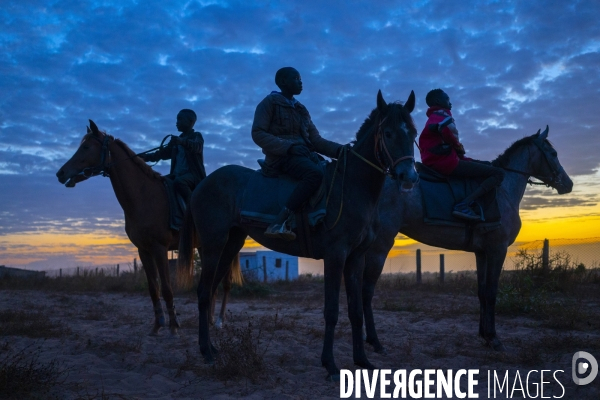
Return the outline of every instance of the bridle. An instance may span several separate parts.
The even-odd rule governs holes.
[[[359,154],[352,148],[350,148],[350,152],[380,172],[393,178],[393,171],[396,165],[405,160],[412,160],[414,163],[415,157],[409,155],[400,157],[396,159],[393,158],[389,151],[383,136],[383,125],[387,117],[380,119],[377,130],[374,136],[375,143],[374,148],[375,157],[379,166],[376,165]]]
[[[166,139],[175,135],[167,135],[161,142],[160,146],[154,148],[117,161],[107,163],[107,159],[110,157],[109,142],[114,139],[113,137],[103,132],[103,139],[98,138],[94,133],[90,137],[102,144],[100,163],[93,167],[87,167],[78,173],[74,175],[71,179],[75,178],[77,176],[81,176],[85,179],[100,175],[104,177],[110,177],[108,169],[119,162],[125,161],[133,158],[162,148]]]
[[[544,185],[547,187],[555,187],[555,185],[561,183],[560,175],[561,175],[562,168],[556,165],[553,159],[549,156],[547,151],[543,149],[544,141],[539,139],[540,138],[536,138],[532,141],[544,156],[544,158],[548,164],[552,172],[552,176],[547,176],[533,175],[530,173],[502,166],[501,168],[508,171],[517,173],[528,177],[527,183],[531,185]],[[543,182],[536,182],[529,179],[531,176]]]
[[[351,147],[343,146],[341,152],[338,157],[338,163],[336,167],[336,171],[333,175],[329,190],[326,199],[325,207],[327,208],[332,191],[339,166],[342,165],[342,180],[340,205],[337,217],[332,226],[328,227],[324,220],[324,225],[327,231],[332,229],[336,226],[340,219],[343,207],[343,198],[347,156],[348,151],[378,171],[393,178],[393,169],[399,163],[405,160],[412,160],[414,163],[414,156],[403,156],[394,160],[388,149],[383,136],[383,124],[387,118],[381,118],[374,138],[375,142],[374,149],[375,153],[375,157],[379,165],[376,165],[355,151],[353,148],[362,143],[369,135],[365,135]]]
[[[83,169],[78,173],[73,176],[70,180],[77,176],[81,176],[85,179],[102,174],[103,177],[108,177],[109,175],[107,171],[111,164],[106,164],[106,160],[109,158],[110,154],[108,147],[111,136],[105,134],[103,139],[98,138],[96,135],[92,134],[91,137],[101,143],[102,146],[100,163],[96,166],[92,167],[87,167]]]

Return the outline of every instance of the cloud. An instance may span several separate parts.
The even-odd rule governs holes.
[[[469,155],[478,159],[492,159],[518,139],[550,124],[550,137],[566,170],[573,176],[586,175],[598,169],[600,114],[595,110],[600,77],[596,69],[600,62],[600,26],[596,20],[600,7],[596,1],[564,2],[548,7],[545,2],[463,2],[451,4],[440,0],[419,2],[344,2],[340,1],[270,2],[223,1],[155,2],[117,1],[66,3],[28,0],[21,2],[9,1],[0,13],[0,84],[4,90],[0,105],[0,170],[1,234],[49,229],[97,229],[115,233],[118,223],[102,225],[94,217],[122,222],[122,213],[107,181],[97,177],[68,190],[56,183],[54,173],[75,152],[90,118],[103,130],[122,139],[136,152],[157,146],[166,134],[175,134],[175,117],[180,108],[193,108],[198,115],[197,129],[203,133],[206,143],[205,159],[208,173],[225,164],[240,164],[254,169],[262,153],[249,136],[254,108],[274,87],[274,71],[289,64],[300,70],[306,90],[297,98],[306,105],[323,137],[345,143],[350,141],[373,106],[378,88],[388,100],[405,100],[412,89],[417,93],[417,108],[412,114],[419,129],[426,122],[424,97],[429,90],[441,86],[451,95],[458,128]],[[526,197],[525,208],[587,205],[589,200],[563,200]],[[162,172],[169,171],[167,162],[156,166]]]

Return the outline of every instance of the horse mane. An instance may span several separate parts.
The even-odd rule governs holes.
[[[494,160],[493,160],[491,165],[500,167],[506,165],[510,159],[513,155],[520,147],[532,144],[535,139],[537,134],[532,135],[524,137],[514,142],[501,154]],[[547,142],[551,144],[546,138]]]
[[[404,107],[404,103],[397,101],[388,103],[388,109],[387,118],[391,118],[390,122],[396,126],[400,124],[400,122],[405,122],[411,129],[416,131],[413,119],[408,111]],[[369,132],[373,125],[378,119],[380,112],[376,106],[363,123],[356,134],[353,143],[357,142]]]
[[[114,139],[114,142],[126,153],[128,157],[131,157],[131,161],[139,167],[149,178],[156,179],[160,180],[162,176],[161,174],[154,170],[144,161],[140,157],[136,156],[136,153],[131,150],[124,142],[119,139]]]
[[[128,157],[131,157],[131,161],[139,167],[149,178],[156,179],[161,179],[162,175],[154,170],[149,166],[141,158],[136,156],[136,153],[131,150],[124,142],[119,139],[116,139],[112,136],[103,131],[99,131],[104,135],[106,135],[113,139],[116,144],[125,152]],[[80,143],[82,143],[94,135],[93,131],[84,135]]]

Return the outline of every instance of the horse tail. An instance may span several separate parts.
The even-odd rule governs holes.
[[[236,285],[241,286],[243,285],[243,277],[240,264],[240,258],[239,253],[238,253],[232,262],[230,270],[230,281],[231,283]]]
[[[192,287],[194,279],[194,246],[197,242],[197,233],[194,221],[192,217],[191,207],[188,205],[179,234],[180,241],[179,239],[178,257],[176,273],[176,284],[178,288],[187,290]]]

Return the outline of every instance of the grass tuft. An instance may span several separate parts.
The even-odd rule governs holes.
[[[3,351],[4,355],[0,357],[0,398],[7,399],[13,399],[34,398],[45,399],[50,398],[49,391],[53,388],[64,383],[68,375],[68,371],[63,364],[55,359],[45,363],[39,361],[41,351],[40,347],[32,349],[30,346],[10,355],[8,351]],[[3,350],[7,349],[9,345],[5,344]]]

